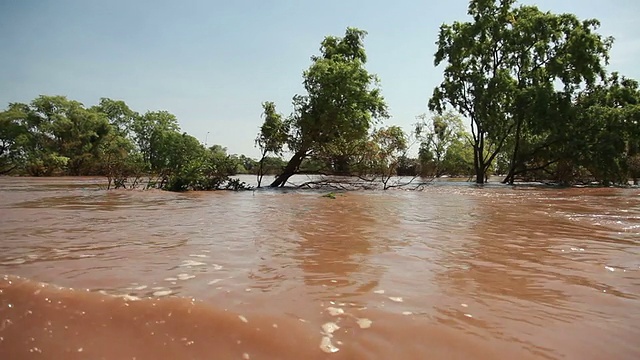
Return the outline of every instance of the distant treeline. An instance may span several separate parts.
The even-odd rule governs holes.
[[[150,179],[147,185],[169,190],[241,189],[247,185],[229,177],[241,173],[256,174],[261,187],[263,175],[276,175],[270,187],[284,186],[292,175],[300,173],[352,176],[371,181],[381,181],[386,189],[393,176],[464,176],[483,184],[491,174],[504,174],[506,184],[519,180],[556,182],[563,184],[592,183],[625,185],[640,178],[640,92],[637,81],[605,70],[613,40],[597,33],[598,20],[580,20],[574,15],[543,12],[534,6],[516,6],[515,0],[469,1],[470,21],[441,25],[434,64],[444,66],[443,82],[435,88],[427,106],[432,113],[417,116],[414,127],[407,132],[397,126],[385,126],[382,122],[390,117],[377,76],[366,71],[365,31],[348,27],[343,37],[327,36],[321,43],[320,54],[312,56],[310,67],[302,74],[306,93],[293,96],[293,113],[281,115],[273,102],[263,102],[263,121],[254,144],[262,151],[260,160],[228,153],[222,145],[204,146],[199,140],[181,131],[176,117],[166,111],[134,112],[122,101],[103,98],[99,104],[88,108],[63,96],[40,96],[28,104],[12,103],[0,115],[0,173],[39,176],[66,175],[105,175],[114,187],[134,186],[142,178]],[[293,154],[288,162],[281,158],[286,152]]]

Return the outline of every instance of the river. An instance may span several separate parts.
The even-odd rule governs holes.
[[[0,183],[0,359],[537,359],[640,359],[640,190],[605,188],[555,188],[438,182],[416,191],[393,190],[338,192],[335,199],[321,196],[324,192],[287,190],[273,191],[173,193],[154,190],[103,190],[103,178],[1,178]]]

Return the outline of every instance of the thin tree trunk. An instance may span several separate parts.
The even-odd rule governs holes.
[[[261,158],[259,162],[259,164],[257,176],[257,187],[259,188],[261,187],[261,183],[264,175],[264,162],[266,155],[266,151],[263,151],[262,157]]]
[[[484,184],[485,180],[485,174],[484,151],[484,143],[483,134],[478,133],[478,140],[474,147],[474,165],[476,176],[476,184]]]
[[[271,183],[270,187],[280,187],[284,186],[289,178],[293,175],[298,172],[299,168],[307,153],[306,149],[302,149],[295,153],[293,157],[291,158],[281,174]]]
[[[514,149],[510,163],[510,167],[509,172],[507,176],[502,183],[508,183],[513,186],[515,175],[516,163],[519,150],[520,139],[521,133],[522,119],[519,117],[516,128],[515,141]]]

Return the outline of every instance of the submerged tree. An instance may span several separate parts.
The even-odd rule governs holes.
[[[613,183],[620,184],[626,184],[629,178],[637,179],[639,170],[635,162],[640,150],[640,90],[637,81],[623,77],[615,72],[601,83],[590,86],[576,99],[575,112],[577,126],[572,134],[572,140],[567,143],[571,146],[572,154],[567,154],[576,166],[584,166],[596,180],[606,185]]]
[[[516,0],[470,0],[468,13],[474,20],[470,22],[455,22],[451,25],[442,25],[437,42],[438,50],[435,55],[435,66],[445,62],[444,81],[435,89],[428,106],[433,110],[444,111],[449,105],[470,120],[473,141],[476,182],[483,183],[488,169],[495,158],[502,150],[508,139],[512,138],[512,152],[511,171],[520,150],[520,141],[527,121],[552,121],[541,116],[550,103],[543,101],[561,93],[570,96],[584,84],[591,84],[604,75],[604,69],[612,39],[603,37],[595,32],[599,24],[597,20],[580,21],[572,14],[557,15],[547,12],[542,12],[533,6],[514,7]],[[564,86],[556,90],[556,82]]]
[[[351,142],[365,139],[372,124],[378,119],[387,117],[387,107],[378,87],[377,77],[369,73],[364,66],[367,60],[363,43],[366,32],[355,28],[347,28],[344,37],[327,36],[322,42],[319,56],[313,56],[311,66],[303,74],[306,95],[295,95],[293,99],[294,111],[288,122],[290,126],[287,146],[294,154],[283,170],[269,186],[274,187],[284,186],[288,179],[298,171],[304,159],[313,154],[331,153],[334,144],[341,142]]]
[[[373,132],[372,137],[373,160],[372,169],[375,175],[380,175],[384,190],[393,186],[390,182],[391,178],[397,174],[397,170],[400,164],[401,159],[405,156],[408,148],[408,142],[407,137],[403,130],[397,126],[390,126],[390,127],[379,129]]]
[[[456,175],[457,169],[452,173],[453,168],[452,164],[447,164],[447,159],[449,162],[456,161],[459,156],[455,151],[465,146],[468,141],[469,136],[464,129],[461,117],[457,114],[451,111],[447,111],[442,114],[437,114],[428,119],[425,113],[417,117],[419,121],[415,125],[414,133],[420,142],[419,158],[423,169],[423,175],[432,175],[438,177],[445,174]]]
[[[266,171],[265,160],[270,153],[280,155],[288,139],[289,127],[289,123],[282,120],[282,115],[276,112],[275,104],[272,102],[266,102],[262,104],[263,110],[264,122],[261,127],[260,132],[255,142],[261,151],[261,157],[259,161],[257,174],[257,187],[261,187],[262,179]]]

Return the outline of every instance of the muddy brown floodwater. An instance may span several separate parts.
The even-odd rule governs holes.
[[[462,183],[434,183],[422,191],[348,192],[331,199],[313,191],[282,191],[175,193],[156,191],[102,191],[103,179],[71,178],[48,179],[0,178],[0,359],[640,359],[640,189],[565,189],[534,187],[475,186]]]

